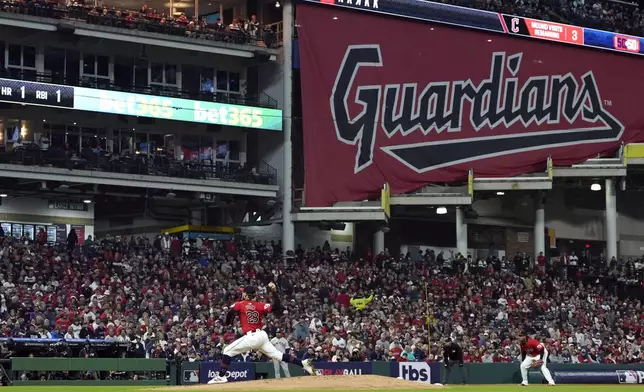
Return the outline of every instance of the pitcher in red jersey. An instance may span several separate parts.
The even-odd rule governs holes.
[[[221,367],[217,376],[208,382],[208,384],[219,384],[227,382],[226,374],[233,357],[251,350],[257,350],[274,360],[289,362],[302,367],[308,374],[315,375],[315,370],[310,359],[302,361],[289,354],[283,354],[271,343],[267,334],[263,329],[263,320],[265,315],[274,311],[279,312],[282,308],[275,284],[270,282],[269,287],[272,298],[272,303],[267,303],[255,301],[256,289],[252,286],[248,286],[243,291],[243,301],[235,302],[228,312],[225,324],[230,325],[234,322],[235,315],[239,315],[242,330],[244,335],[224,348]]]
[[[550,386],[555,385],[555,383],[547,366],[548,352],[544,345],[537,340],[526,335],[525,336],[521,336],[520,341],[522,360],[520,367],[522,378],[521,386],[528,386],[528,369],[534,367],[538,367]]]

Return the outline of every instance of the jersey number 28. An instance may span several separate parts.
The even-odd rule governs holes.
[[[259,323],[260,317],[259,312],[255,311],[248,311],[247,313],[246,311],[246,316],[248,323],[252,324],[256,324]]]

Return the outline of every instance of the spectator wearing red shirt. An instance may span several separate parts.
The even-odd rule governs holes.
[[[351,297],[343,290],[338,294],[336,298],[336,302],[342,306],[349,308],[350,302]]]
[[[537,258],[537,264],[540,273],[545,273],[546,261],[546,259],[542,252],[540,252]]]

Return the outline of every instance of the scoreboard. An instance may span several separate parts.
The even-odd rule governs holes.
[[[56,85],[8,79],[0,79],[0,100],[5,102],[18,103],[74,109],[74,88],[69,86]]]
[[[96,89],[0,78],[0,102],[95,112],[110,114],[135,116],[166,120],[170,120],[278,131],[282,130],[282,111],[278,109],[238,105],[212,101],[200,101],[171,97],[147,95],[120,91]]]
[[[302,0],[311,3],[319,3],[340,8],[357,10],[395,16],[424,21],[441,23],[494,32],[562,43],[597,48],[631,54],[644,55],[644,38],[588,28],[535,19],[434,2],[423,0]]]
[[[583,28],[574,26],[533,19],[519,17],[508,15],[502,15],[501,22],[509,34],[529,36],[534,38],[579,45],[584,45],[584,33]]]

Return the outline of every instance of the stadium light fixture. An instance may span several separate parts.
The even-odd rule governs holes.
[[[439,207],[436,209],[436,213],[439,215],[442,215],[447,214],[447,210],[446,207]]]
[[[5,193],[0,193],[0,198],[6,198],[8,195]]]
[[[85,199],[84,201],[83,199],[83,203],[87,204],[91,204],[92,202],[93,201],[89,199]]]
[[[505,195],[505,192],[501,191],[499,191],[495,193],[497,194],[495,195],[501,196]]]
[[[600,184],[598,183],[593,183],[591,186],[591,191],[601,191],[602,188]]]

